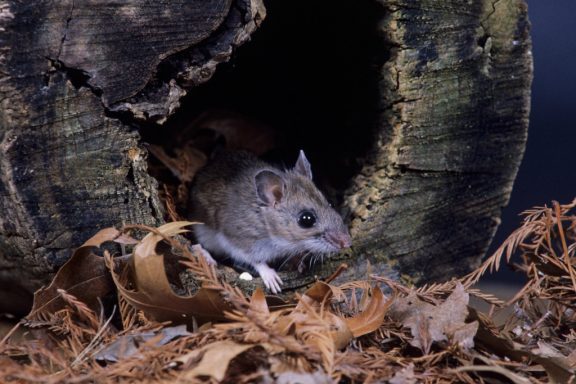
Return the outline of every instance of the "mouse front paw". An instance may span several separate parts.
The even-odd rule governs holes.
[[[281,279],[277,273],[274,269],[269,267],[266,263],[260,263],[253,266],[259,274],[265,286],[273,293],[280,293],[281,291],[280,285],[284,284]]]
[[[216,266],[217,264],[216,260],[210,255],[210,253],[199,244],[195,244],[190,247],[193,253],[198,253],[205,259],[209,266],[210,265]]]

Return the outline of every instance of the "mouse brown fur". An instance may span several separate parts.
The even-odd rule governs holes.
[[[281,170],[259,159],[246,151],[221,152],[196,175],[191,190],[191,219],[203,223],[194,226],[194,231],[199,243],[211,253],[227,255],[237,262],[252,266],[260,275],[265,285],[274,293],[279,292],[282,281],[276,272],[268,263],[280,258],[304,254],[327,254],[349,247],[351,243],[349,232],[342,219],[314,184],[310,165],[302,150],[293,169]]]

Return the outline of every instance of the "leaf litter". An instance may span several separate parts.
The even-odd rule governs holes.
[[[191,222],[174,222],[155,228],[138,225],[104,229],[78,249],[46,288],[37,291],[32,312],[16,326],[29,331],[24,340],[6,335],[0,342],[0,382],[29,383],[139,382],[169,383],[219,382],[228,383],[268,382],[289,383],[372,382],[413,383],[576,383],[576,275],[575,271],[576,231],[575,203],[540,207],[525,211],[523,224],[477,270],[458,279],[414,288],[382,276],[371,276],[370,281],[348,282],[339,286],[320,281],[280,303],[257,288],[250,297],[227,281],[180,237]],[[526,284],[507,302],[472,287],[488,271],[498,270],[504,258],[510,264],[514,253],[522,261],[511,265],[528,278]],[[169,273],[169,264],[183,267],[197,282],[192,292],[183,291],[176,275]],[[487,302],[492,308],[484,314],[469,306],[470,294]],[[494,317],[505,309],[512,309],[504,322],[496,326]]]

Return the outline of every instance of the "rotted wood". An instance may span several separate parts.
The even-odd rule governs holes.
[[[388,12],[381,29],[390,47],[390,59],[382,66],[380,116],[377,144],[347,193],[347,207],[350,211],[356,260],[368,260],[374,265],[386,264],[420,282],[443,280],[468,272],[480,262],[499,224],[501,210],[508,202],[515,177],[524,152],[528,125],[532,71],[531,44],[526,4],[522,1],[474,0],[463,6],[460,1],[400,1],[384,1]]]
[[[246,41],[266,14],[259,0],[170,1],[127,1],[75,0],[22,2],[0,0],[0,25],[2,36],[0,51],[0,296],[1,310],[19,312],[28,307],[31,293],[51,278],[51,273],[71,255],[71,251],[102,227],[127,223],[159,224],[163,219],[163,210],[157,195],[157,183],[147,173],[146,150],[141,147],[133,122],[139,119],[161,123],[173,112],[188,87],[207,81],[213,73],[217,63],[228,60],[234,48]]]

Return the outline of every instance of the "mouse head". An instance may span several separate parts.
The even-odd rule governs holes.
[[[319,253],[331,253],[350,246],[351,240],[348,230],[339,214],[334,210],[323,195],[313,183],[311,167],[303,151],[302,150],[293,169],[283,172],[275,170],[263,170],[257,173],[255,177],[256,190],[259,200],[263,203],[262,213],[269,237],[278,249],[288,254],[299,254],[304,252]]]

